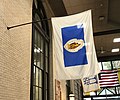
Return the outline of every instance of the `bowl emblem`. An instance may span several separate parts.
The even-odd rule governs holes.
[[[84,41],[81,39],[72,39],[68,41],[67,42],[64,46],[65,49],[70,52],[76,52],[80,50],[84,45]]]

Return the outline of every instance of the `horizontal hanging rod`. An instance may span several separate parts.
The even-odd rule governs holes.
[[[9,30],[13,28],[26,25],[36,23],[47,20],[51,20],[49,19],[41,19],[43,20],[34,21],[21,24],[15,25],[8,27],[6,28]]]

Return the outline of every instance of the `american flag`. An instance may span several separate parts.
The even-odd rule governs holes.
[[[119,84],[118,75],[118,71],[116,70],[101,70],[101,73],[99,75],[99,81],[100,87],[109,87],[118,86]]]

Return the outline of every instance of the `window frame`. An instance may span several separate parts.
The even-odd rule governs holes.
[[[49,83],[48,85],[49,81],[49,43],[50,39],[49,38],[49,34],[48,29],[49,31],[47,20],[43,20],[45,21],[41,21],[41,23],[45,23],[46,24],[41,24],[42,26],[39,25],[39,23],[33,23],[32,26],[32,46],[31,61],[31,81],[30,85],[31,83],[30,92],[30,100],[37,100],[33,98],[35,97],[34,96],[36,95],[36,89],[34,91],[34,88],[39,88],[38,89],[38,100],[39,98],[40,93],[39,95],[39,93],[41,90],[42,100],[49,100]],[[37,34],[36,32],[37,36],[37,39],[39,34],[40,38],[40,41],[41,41],[41,38],[43,39],[43,51],[44,52],[40,51],[39,58],[39,62],[41,62],[41,53],[43,56],[43,63],[44,67],[42,68],[36,64],[35,66],[34,61],[35,57],[34,54],[35,56],[34,52],[34,48],[38,49],[37,44],[39,43],[37,43],[35,47],[35,41],[38,42],[38,38],[36,41],[35,39],[35,31],[39,32]],[[37,14],[40,18],[41,20],[47,18],[45,12],[44,8],[41,1],[40,0],[36,0],[38,5],[37,5],[39,9],[38,10],[35,6],[35,1],[33,1],[33,6],[32,13],[33,19],[31,20],[36,21],[38,20],[35,20],[35,14]],[[36,81],[36,68],[38,71],[38,80],[37,78],[38,82],[38,86],[34,81]],[[42,84],[40,87],[39,81],[40,79],[39,78],[42,77],[41,84]],[[47,50],[48,48],[47,57],[46,54],[46,45],[44,44],[47,44]],[[42,15],[45,14],[43,15],[45,16],[41,16],[40,11],[42,11]],[[47,70],[48,69],[46,72],[46,64],[47,66]],[[41,43],[42,42],[40,42],[40,47],[41,45]],[[46,63],[46,58],[47,60],[47,64]],[[38,56],[37,52],[36,55],[37,56]],[[35,95],[33,94],[35,91]],[[42,76],[39,75],[40,73]],[[35,72],[34,70],[35,68]]]

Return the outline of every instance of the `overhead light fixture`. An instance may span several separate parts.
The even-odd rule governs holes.
[[[100,6],[102,7],[103,5],[101,2]]]
[[[117,49],[112,49],[111,52],[119,52],[119,48],[115,48]]]
[[[114,37],[113,42],[120,42],[120,38],[115,38]]]

